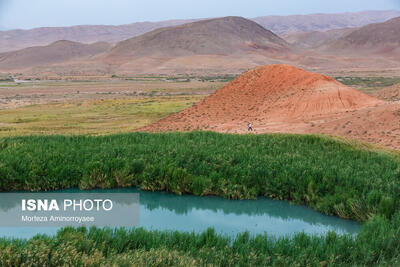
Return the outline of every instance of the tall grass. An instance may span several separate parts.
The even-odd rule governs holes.
[[[399,208],[400,184],[400,160],[395,154],[384,152],[366,150],[350,144],[324,137],[296,135],[234,135],[205,132],[156,134],[137,133],[96,137],[88,136],[40,136],[4,138],[0,139],[0,191],[26,190],[31,191],[61,189],[79,187],[83,189],[100,188],[130,187],[135,186],[145,190],[164,190],[179,194],[189,193],[197,195],[217,195],[232,199],[252,199],[262,196],[304,204],[324,213],[364,221],[376,215],[380,215],[390,219]]]
[[[218,235],[211,229],[201,234],[172,232],[147,231],[143,230],[66,228],[53,237],[40,235],[28,240],[16,240],[0,239],[0,266],[202,266],[206,265],[225,266],[392,266],[400,265],[400,162],[398,154],[375,150],[369,150],[344,142],[319,136],[285,135],[232,135],[203,132],[156,134],[137,133],[99,137],[79,136],[53,136],[0,138],[0,191],[24,190],[31,191],[60,189],[78,187],[83,189],[125,187],[136,186],[146,190],[166,190],[177,194],[216,195],[236,199],[253,198],[264,196],[308,205],[319,211],[366,222],[358,236],[338,235],[332,232],[324,236],[310,236],[300,233],[293,236],[278,239],[265,235],[251,236],[247,233],[241,234],[234,240]]]
[[[123,229],[112,230],[108,229],[64,228],[55,237],[37,236],[28,241],[0,239],[0,266],[160,266],[398,266],[400,262],[400,213],[396,213],[391,221],[381,217],[377,217],[367,222],[361,233],[355,238],[347,235],[341,236],[331,232],[324,236],[311,236],[301,233],[291,237],[276,239],[267,235],[251,236],[247,233],[239,234],[234,240],[218,235],[211,229],[201,234],[172,232],[146,231],[142,229],[127,230]]]

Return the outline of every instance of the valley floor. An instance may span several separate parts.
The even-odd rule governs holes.
[[[193,105],[225,85],[233,77],[180,77],[176,78],[160,77],[144,77],[122,78],[113,78],[94,80],[84,80],[38,81],[34,79],[20,83],[6,82],[0,83],[0,137],[36,134],[89,134],[93,135],[129,132],[150,124]],[[316,117],[307,120],[285,121],[252,121],[256,133],[320,133],[357,139],[389,148],[400,149],[400,104],[388,107],[384,106],[371,115],[368,109],[353,112],[347,116]],[[400,77],[382,77],[378,75],[374,77],[353,77],[343,76],[337,77],[338,81],[364,92],[373,93],[400,81]],[[227,122],[216,128],[205,129],[219,132],[248,133],[244,117],[244,122]],[[377,120],[386,121],[390,127],[382,128]]]
[[[95,81],[36,81],[20,83],[4,82],[0,84],[0,136],[9,136],[39,134],[105,134],[127,132],[146,125],[190,106],[199,101],[226,83],[218,80],[205,81],[197,80],[181,80],[162,78],[133,78],[131,79],[116,79]]]

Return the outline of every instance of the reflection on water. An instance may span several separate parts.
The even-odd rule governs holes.
[[[188,195],[180,196],[162,192],[147,192],[134,189],[114,189],[110,190],[93,190],[89,192],[111,192],[115,193],[128,192],[135,192],[140,193],[140,227],[155,230],[174,230],[190,232],[201,232],[212,226],[219,233],[235,237],[237,233],[247,231],[253,234],[261,234],[266,233],[278,237],[300,232],[304,232],[308,234],[325,234],[329,231],[335,231],[340,234],[346,233],[353,234],[358,233],[361,227],[359,223],[321,214],[307,207],[291,205],[287,202],[261,198],[257,200],[228,200],[218,197],[199,197]],[[57,228],[4,228],[0,229],[0,237],[28,238],[40,233],[53,234],[57,232]],[[0,203],[0,209],[7,209],[19,203]],[[57,191],[58,192],[82,192],[76,189]]]

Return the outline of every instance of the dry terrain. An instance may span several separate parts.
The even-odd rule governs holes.
[[[293,15],[289,16],[266,16],[253,19],[257,23],[279,35],[283,35],[291,33],[302,32],[326,31],[336,29],[351,28],[364,26],[368,24],[383,22],[392,18],[400,16],[400,11],[396,10],[390,11],[368,11],[352,13],[326,14]]]
[[[396,17],[383,23],[370,24],[355,30],[333,42],[325,47],[324,50],[338,54],[357,55],[361,55],[365,57],[378,56],[383,56],[398,61],[400,58],[400,17]]]
[[[178,25],[191,22],[193,20],[169,20],[171,21],[151,22],[140,22],[124,25],[115,26],[107,25],[81,25],[69,27],[44,27],[26,30],[16,30],[0,31],[0,52],[7,52],[34,46],[45,46],[59,40],[67,40],[76,42],[87,43],[105,42],[114,43],[130,38],[134,37],[159,28]],[[391,15],[389,12],[386,17]]]
[[[0,52],[4,52],[16,50],[34,46],[45,46],[59,40],[66,40],[85,43],[106,42],[111,43],[115,43],[161,28],[179,25],[195,21],[196,20],[169,20],[171,21],[149,22],[138,22],[130,24],[117,26],[103,25],[83,25],[68,27],[45,27],[26,30],[16,30],[0,31]],[[265,16],[252,19],[267,29],[268,29],[279,35],[297,32],[325,31],[333,29],[352,27],[358,27],[377,22],[383,22],[394,17],[400,16],[400,11],[370,11],[353,13],[333,14],[318,14],[287,16]]]
[[[39,77],[54,76],[60,77],[71,76],[85,76],[112,75],[125,76],[148,75],[210,75],[239,74],[254,67],[272,64],[289,64],[321,73],[334,73],[343,72],[355,76],[370,73],[375,77],[379,73],[389,73],[396,76],[400,76],[399,43],[397,31],[400,27],[398,17],[383,23],[371,24],[361,28],[332,30],[325,32],[314,32],[302,34],[286,35],[291,44],[255,22],[241,17],[226,17],[211,19],[158,29],[117,43],[109,50],[110,45],[103,44],[99,50],[99,44],[88,45],[66,41],[61,41],[45,47],[34,47],[7,53],[0,54],[0,73],[22,74]]]
[[[373,95],[377,97],[378,98],[388,101],[400,101],[400,84],[396,84],[390,87],[384,88],[373,93]]]
[[[44,65],[50,65],[69,61],[75,59],[83,60],[87,58],[106,51],[111,48],[111,44],[105,43],[83,44],[75,42],[61,40],[63,41],[58,41],[47,46],[32,47],[17,51],[4,53],[0,54],[0,68],[4,70],[21,69]]]
[[[378,144],[392,148],[400,149],[400,103],[389,103],[346,86],[327,76],[308,72],[292,66],[284,65],[272,65],[254,69],[245,73],[224,87],[194,106],[140,129],[142,131],[178,131],[209,130],[221,132],[246,133],[248,121],[252,123],[257,133],[277,132],[284,133],[322,133],[354,138]]]
[[[340,29],[336,29],[325,31],[301,32],[287,33],[281,37],[291,44],[297,47],[300,47],[305,49],[321,47],[322,46],[327,45],[333,41],[335,41],[344,36],[354,31],[359,28],[344,28]]]

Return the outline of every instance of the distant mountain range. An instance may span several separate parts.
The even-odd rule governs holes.
[[[169,20],[171,21],[153,22],[140,22],[124,25],[117,26],[101,25],[83,25],[67,27],[44,27],[27,30],[16,30],[0,31],[0,52],[15,50],[32,46],[41,46],[49,44],[59,40],[66,40],[85,43],[105,42],[114,43],[146,33],[159,28],[184,24],[195,20]]]
[[[113,44],[102,42],[88,44],[66,40],[57,41],[45,46],[36,46],[9,52],[0,53],[0,70],[8,72],[22,72],[36,74],[47,73],[53,75],[108,75],[112,74],[123,75],[152,74],[213,74],[240,73],[250,68],[262,65],[281,63],[287,63],[322,70],[369,69],[381,69],[385,68],[400,69],[400,16],[381,23],[368,24],[364,27],[336,29],[326,31],[298,32],[279,36],[254,21],[240,17],[222,17],[224,18],[208,19],[182,24],[161,28]]]
[[[369,24],[383,22],[395,17],[400,16],[400,10],[393,10],[391,11],[366,11],[354,13],[328,14],[293,15],[291,16],[268,16],[255,18],[254,21],[266,28],[279,35],[301,32],[326,31],[336,29],[360,27]]]
[[[280,36],[288,42],[298,47],[304,48],[306,49],[311,48],[315,48],[330,44],[332,42],[354,31],[359,28],[345,28],[341,29],[334,29],[326,31],[301,32],[297,32],[285,34]]]
[[[11,69],[23,69],[36,66],[56,64],[57,63],[64,63],[74,59],[84,59],[106,51],[111,48],[110,44],[103,42],[99,42],[91,44],[84,44],[76,42],[61,40],[46,46],[29,47],[21,50],[8,52],[0,54],[0,68],[4,70]]]
[[[159,28],[179,25],[193,22],[199,20],[169,20],[171,21],[153,22],[140,22],[124,25],[117,26],[95,25],[84,25],[69,27],[51,27],[37,28],[29,30],[16,30],[0,31],[0,52],[11,51],[33,46],[41,46],[49,44],[59,40],[66,40],[85,43],[103,42],[116,43],[151,31]],[[261,25],[265,28],[279,35],[301,32],[324,31],[341,28],[360,27],[371,23],[382,22],[395,17],[400,16],[400,11],[364,11],[366,12],[335,14],[317,14],[305,15],[283,16],[269,16],[254,18],[253,20]]]
[[[400,16],[389,20],[383,23],[378,23],[370,24],[355,30],[339,38],[327,46],[327,50],[343,54],[353,54],[376,55],[391,57],[394,59],[400,59]]]

